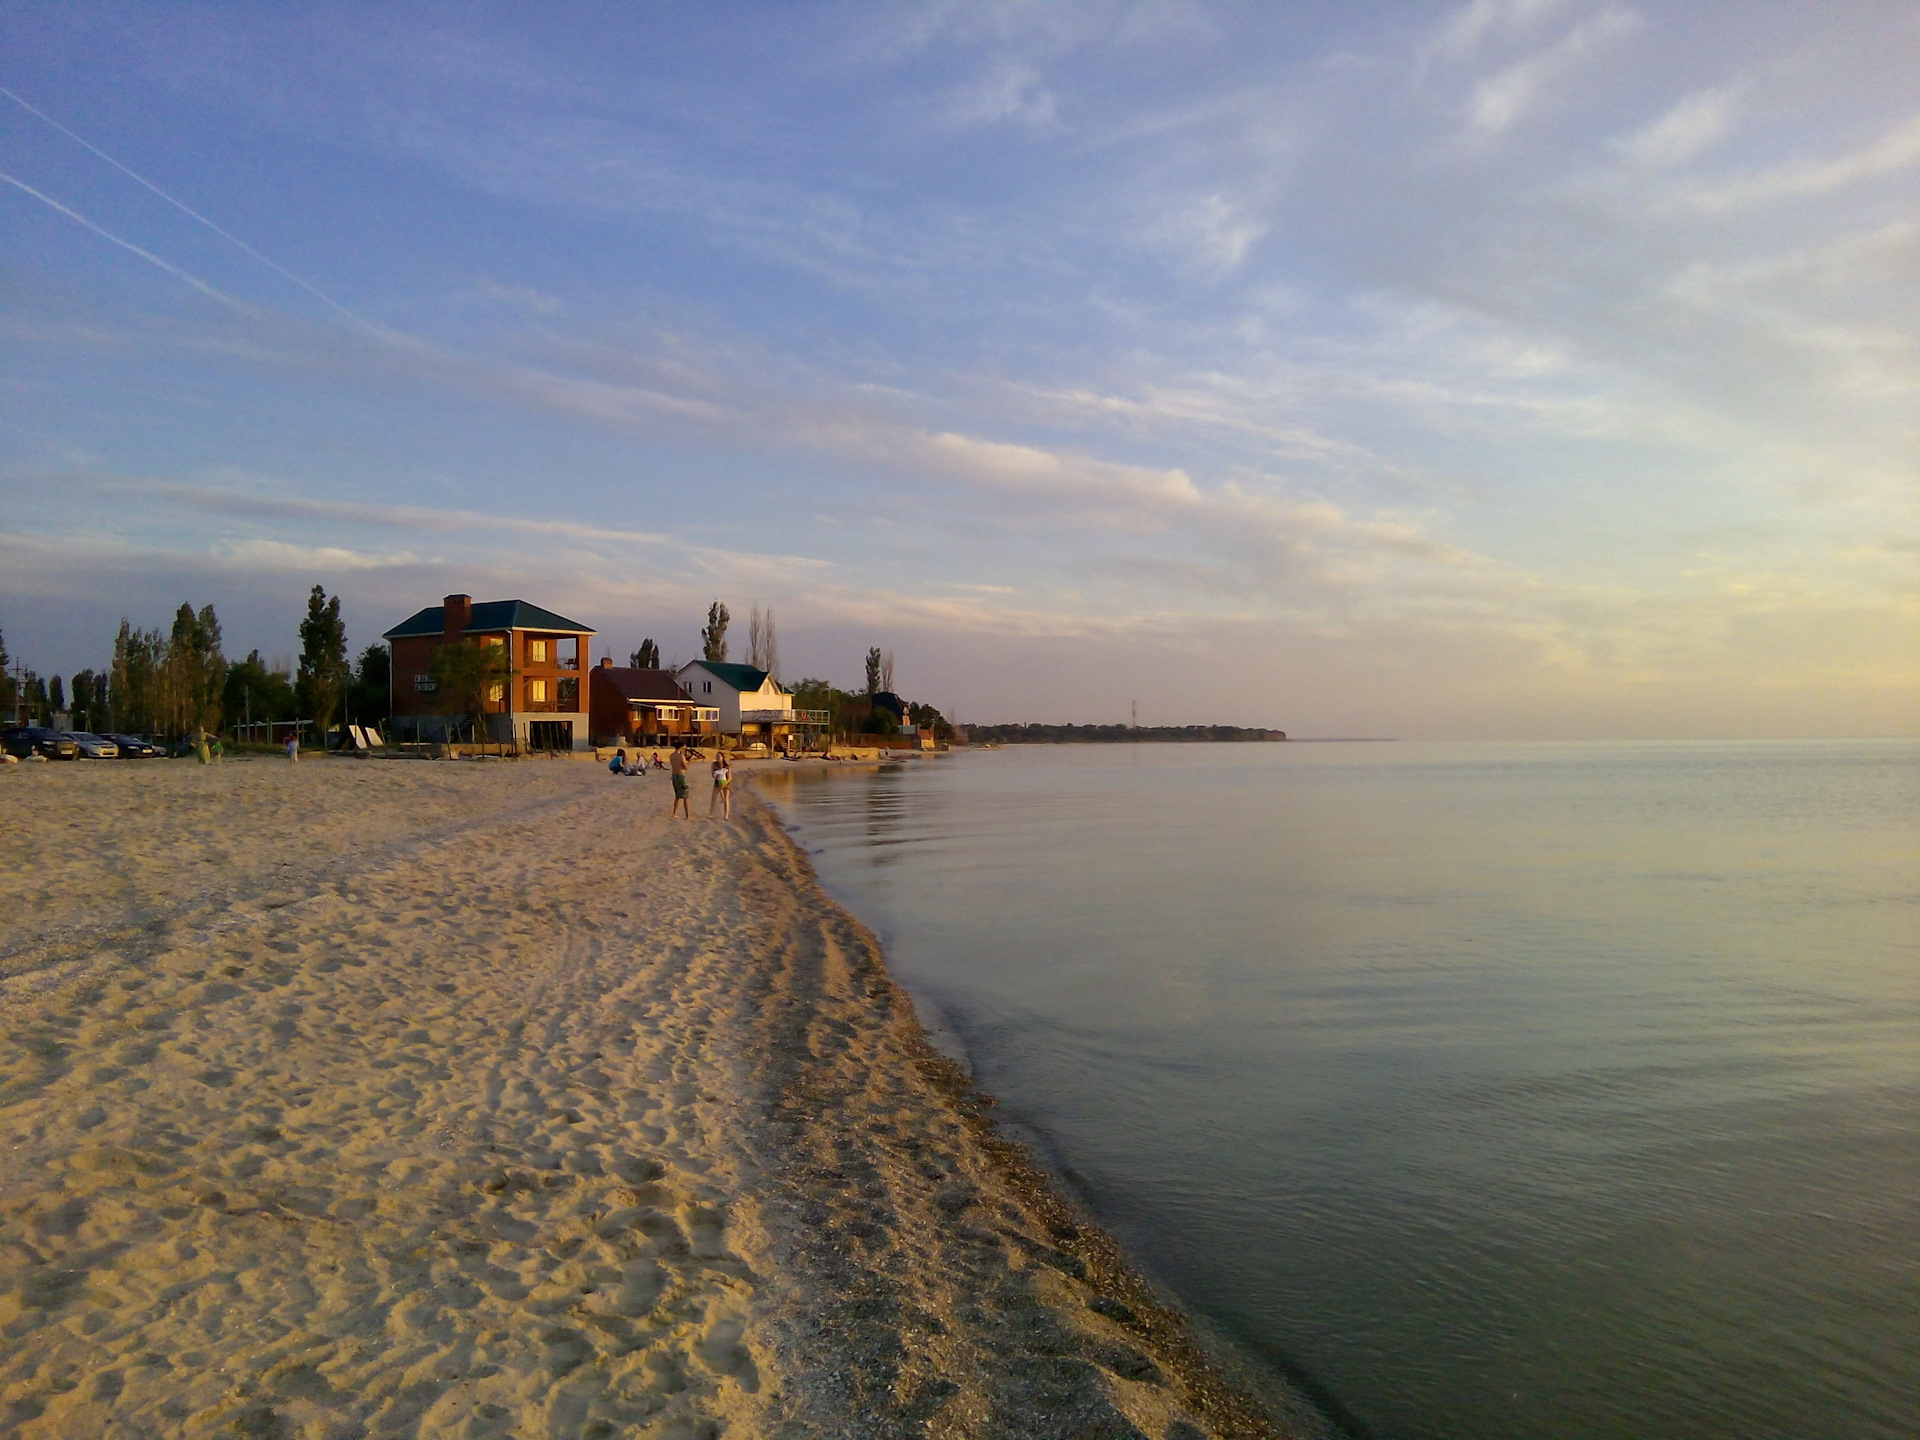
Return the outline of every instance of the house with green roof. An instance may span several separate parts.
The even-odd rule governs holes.
[[[720,733],[740,736],[744,744],[762,743],[779,748],[810,732],[824,730],[832,719],[826,711],[795,710],[792,697],[768,672],[749,665],[699,659],[685,664],[675,673],[678,683],[696,703],[718,708]]]
[[[383,634],[389,644],[393,727],[403,740],[449,740],[464,734],[477,718],[455,710],[455,700],[439,694],[431,673],[434,653],[446,645],[464,643],[502,647],[504,677],[493,685],[482,721],[483,732],[493,740],[539,750],[580,750],[588,745],[588,693],[584,681],[594,629],[519,598],[475,603],[468,595],[448,595],[440,606],[424,608]]]

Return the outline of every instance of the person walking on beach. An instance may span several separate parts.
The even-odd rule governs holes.
[[[713,789],[708,818],[713,818],[714,807],[718,806],[722,809],[723,817],[729,821],[731,817],[730,791],[731,771],[729,762],[724,752],[717,750],[712,767]]]
[[[285,743],[285,753],[290,763],[297,763],[299,756],[299,743],[297,731],[289,736]]]
[[[680,814],[684,808],[685,818],[691,819],[687,772],[692,763],[692,753],[686,746],[678,746],[673,750],[670,770],[673,793],[673,803],[669,818]]]

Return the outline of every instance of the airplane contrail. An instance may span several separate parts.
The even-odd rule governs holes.
[[[148,190],[358,326],[378,334],[379,329],[200,213],[145,178],[4,86],[0,86],[0,93]],[[170,270],[175,270],[165,262],[115,237],[18,181],[12,182],[86,224],[108,238]],[[175,269],[177,274],[213,294],[217,292]]]
[[[78,212],[7,173],[0,171],[0,181],[11,185],[77,222],[108,241],[144,259],[215,300],[244,314],[251,314],[249,307],[159,256],[112,233]]]

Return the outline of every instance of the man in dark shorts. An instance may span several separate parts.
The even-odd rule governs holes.
[[[690,821],[691,815],[687,775],[695,757],[689,747],[682,745],[674,749],[670,764],[673,800],[670,818],[680,814],[684,808],[685,817]]]

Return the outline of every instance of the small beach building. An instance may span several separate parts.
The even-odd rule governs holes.
[[[767,672],[745,664],[700,660],[683,665],[675,676],[695,703],[716,706],[720,733],[740,736],[744,744],[763,743],[773,748],[787,748],[828,727],[832,717],[825,711],[796,710],[791,695]]]
[[[401,740],[449,740],[466,729],[472,717],[450,710],[451,700],[438,694],[431,672],[434,653],[447,644],[470,642],[503,647],[506,672],[489,697],[482,731],[491,739],[534,750],[586,749],[589,738],[588,698],[582,682],[594,629],[521,599],[474,602],[468,595],[448,595],[440,606],[426,607],[385,633],[391,652],[391,724]]]
[[[606,656],[590,672],[591,737],[599,744],[672,744],[684,738],[715,734],[719,730],[720,711],[718,706],[697,704],[670,671],[616,666]]]

